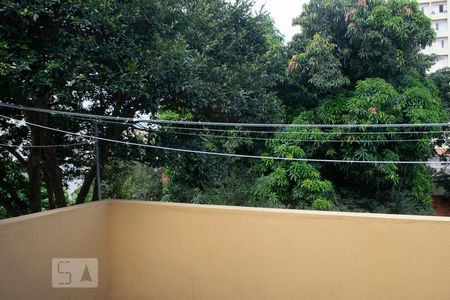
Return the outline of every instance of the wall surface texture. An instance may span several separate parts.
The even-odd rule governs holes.
[[[135,202],[114,202],[111,208],[110,228],[111,236],[111,296],[114,299],[285,299],[450,299],[449,279],[450,275],[450,219],[431,217],[405,217],[397,216],[330,213],[200,206]]]
[[[93,203],[24,216],[0,221],[0,300],[20,300],[81,299],[109,299],[109,266],[108,231],[107,222],[109,206],[105,203]],[[98,258],[99,277],[98,288],[94,289],[52,288],[52,258]]]
[[[450,218],[331,213],[227,207],[124,201],[103,201],[96,203],[13,219],[0,222],[0,299],[209,299],[407,299],[450,299],[448,280],[450,276]],[[99,257],[99,289],[51,289],[51,261],[52,257]]]

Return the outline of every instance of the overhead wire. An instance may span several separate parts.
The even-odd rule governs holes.
[[[220,135],[208,134],[200,133],[202,134],[182,132],[170,131],[162,130],[164,131],[158,131],[158,133],[163,133],[184,135],[193,136],[204,137],[221,138],[234,139],[249,140],[272,141],[284,141],[297,142],[332,143],[372,143],[370,142],[379,143],[390,143],[397,142],[395,143],[408,142],[423,142],[427,140],[423,138],[421,139],[391,139],[387,140],[375,139],[356,139],[352,140],[350,139],[346,140],[342,140],[314,139],[294,139],[286,137],[284,138],[264,138],[258,137],[238,136]],[[434,137],[429,139],[445,140],[445,138],[438,138]]]
[[[395,143],[408,142],[423,142],[428,140],[447,140],[447,137],[430,137],[418,139],[390,139],[386,140],[380,139],[346,139],[348,140],[340,139],[339,140],[333,139],[317,139],[313,138],[307,139],[298,139],[289,137],[275,138],[267,138],[244,136],[217,135],[213,134],[202,133],[190,133],[177,131],[165,130],[169,127],[164,126],[161,130],[152,130],[145,128],[136,127],[135,130],[141,130],[154,133],[170,134],[194,136],[203,137],[220,138],[233,139],[250,140],[273,141],[305,142],[324,143],[372,143],[370,142],[379,143],[390,143],[397,142]],[[181,129],[181,127],[170,127],[171,128]],[[445,133],[445,131],[435,131],[441,133]],[[290,134],[294,132],[290,132],[284,134]],[[310,134],[315,136],[315,132]],[[337,132],[336,135],[340,135]],[[110,123],[109,121],[106,123]]]
[[[320,135],[378,135],[411,134],[444,134],[449,132],[445,130],[435,131],[405,131],[399,132],[385,131],[381,131],[351,132],[329,131],[325,132],[321,131],[310,132],[290,131],[289,132],[283,131],[275,131],[253,130],[229,129],[203,128],[172,126],[162,125],[164,126],[159,127],[164,130],[167,129],[171,129],[187,131],[189,130],[198,132],[199,131],[223,132],[242,133],[274,134],[293,134],[299,135],[303,134]],[[105,120],[107,121],[101,121],[102,123],[122,125],[135,125],[137,124],[112,121]],[[79,118],[84,120],[93,121],[92,120],[81,118]],[[144,130],[148,130],[148,128],[138,128]]]
[[[174,131],[164,130],[167,128],[171,128],[179,130],[182,129],[188,129],[182,127],[164,126],[163,129],[158,131],[154,130],[153,132],[157,133],[170,134],[176,134],[183,135],[204,137],[233,139],[250,140],[273,141],[280,141],[303,142],[314,142],[321,143],[319,142],[340,143],[352,143],[363,142],[367,143],[372,142],[386,143],[397,142],[420,142],[425,140],[423,139],[412,139],[378,140],[373,139],[355,140],[329,140],[307,139],[278,138],[266,138],[243,136],[217,135],[201,133],[200,134]],[[101,122],[112,124],[125,125],[129,125],[123,122],[109,121],[103,121]],[[85,118],[76,117],[72,117],[78,120],[93,121]],[[136,130],[150,130],[147,128],[141,128],[134,124]],[[331,134],[335,134],[339,135],[341,133],[328,133]],[[228,130],[219,130],[226,132],[226,131],[231,132]],[[191,129],[201,129],[199,128],[188,128]],[[201,128],[204,130],[208,130],[207,128]],[[245,131],[248,132],[254,132],[252,131]],[[441,138],[435,138],[436,139],[443,139]],[[435,132],[441,132],[440,130]],[[281,131],[276,133],[282,133]],[[322,133],[324,132],[316,132],[318,133]]]
[[[22,110],[47,113],[59,115],[86,117],[97,120],[112,120],[130,122],[148,123],[155,124],[171,124],[182,125],[205,126],[236,127],[251,127],[262,128],[266,127],[277,128],[415,128],[438,127],[450,127],[450,122],[442,123],[431,123],[413,124],[409,123],[397,124],[270,124],[248,123],[218,122],[185,121],[167,120],[141,119],[130,118],[117,116],[117,117],[88,114],[38,108],[0,102],[0,107],[4,107]]]
[[[348,160],[326,159],[305,158],[285,157],[265,156],[261,156],[240,154],[217,152],[204,151],[169,147],[145,144],[123,141],[112,139],[73,132],[42,125],[36,124],[28,121],[24,121],[27,125],[67,134],[102,141],[141,147],[177,152],[225,157],[245,158],[256,159],[278,160],[283,161],[296,161],[307,162],[330,163],[366,164],[433,164],[450,164],[450,162],[430,161],[368,161]],[[17,121],[19,120],[2,115],[0,115],[1,118]]]
[[[384,143],[401,142],[419,142],[424,141],[427,139],[446,140],[446,137],[430,137],[419,139],[391,139],[387,140],[375,139],[352,139],[342,140],[314,139],[297,139],[288,137],[280,138],[267,138],[244,136],[217,135],[200,132],[201,133],[189,133],[177,131],[165,130],[168,128],[178,130],[193,130],[197,132],[200,131],[227,132],[246,132],[251,133],[255,132],[264,133],[275,133],[279,135],[286,135],[299,134],[306,135],[308,134],[313,136],[316,135],[325,134],[338,136],[342,134],[369,135],[373,133],[373,132],[308,132],[310,133],[302,132],[291,132],[269,131],[234,130],[227,130],[203,128],[194,128],[190,127],[188,128],[173,126],[162,126],[159,130],[139,127],[135,124],[112,121],[101,121],[101,123],[123,125],[133,125],[135,129],[149,132],[166,134],[166,133],[192,136],[235,139],[250,140],[273,141],[311,142],[349,143],[363,142],[367,143],[372,142]],[[432,134],[437,133],[444,134],[448,131],[417,131],[415,132],[375,132],[377,135],[382,134],[394,134],[398,133],[405,134]]]
[[[223,132],[232,132],[247,133],[270,134],[303,134],[326,135],[371,135],[371,134],[375,135],[396,134],[426,134],[445,133],[445,130],[441,131],[424,131],[402,132],[390,132],[386,131],[368,132],[336,132],[331,131],[325,132],[321,131],[315,132],[304,132],[292,131],[288,132],[278,131],[270,131],[250,130],[228,129],[201,128],[185,127],[169,126],[165,126],[161,128],[168,129],[185,130],[200,131]]]
[[[0,147],[20,148],[50,148],[69,147],[85,145],[90,144],[86,142],[87,143],[83,143],[65,144],[47,145],[20,145],[4,144],[0,143]]]
[[[437,133],[444,134],[448,131],[425,131],[403,132],[324,132],[320,131],[314,132],[297,132],[293,131],[289,132],[275,131],[264,131],[225,129],[203,128],[172,126],[164,125],[160,127],[163,130],[152,130],[156,133],[167,133],[192,136],[199,136],[215,138],[223,138],[249,140],[274,141],[310,142],[319,143],[327,142],[330,143],[368,143],[372,142],[376,143],[421,142],[426,140],[424,139],[391,139],[387,140],[375,139],[349,139],[345,140],[327,139],[308,139],[278,138],[267,138],[243,136],[216,135],[200,133],[200,134],[180,132],[165,130],[168,128],[178,130],[209,131],[216,132],[234,132],[261,133],[272,133],[288,135],[305,135],[309,134],[314,136],[317,135],[324,135],[324,134],[337,136],[341,135],[369,135],[373,134],[377,135],[384,134],[432,134]],[[139,122],[136,123],[106,120],[100,122],[108,124],[129,125],[141,130],[149,130],[149,128],[142,128],[138,126]],[[70,118],[92,122],[92,120],[85,117],[74,116],[70,116]],[[430,139],[445,140],[445,137],[426,137]]]

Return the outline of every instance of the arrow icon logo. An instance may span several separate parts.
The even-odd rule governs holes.
[[[88,269],[87,264],[85,267],[80,281],[92,281],[92,279]]]

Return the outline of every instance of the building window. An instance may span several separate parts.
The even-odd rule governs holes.
[[[444,5],[442,4],[440,5],[439,6],[439,11],[440,13],[444,12]]]
[[[439,23],[435,23],[435,29],[438,30],[439,30]]]
[[[444,48],[445,46],[445,41],[443,40],[441,40],[441,48]]]
[[[421,7],[421,11],[424,12],[424,7]]]

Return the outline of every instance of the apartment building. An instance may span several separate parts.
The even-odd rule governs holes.
[[[424,14],[430,18],[432,23],[432,26],[436,32],[436,39],[432,45],[424,49],[423,53],[429,54],[433,53],[437,55],[438,59],[436,63],[432,67],[429,71],[431,73],[439,69],[450,66],[449,63],[450,50],[449,43],[449,25],[448,1],[436,0],[419,0],[418,2],[420,7]]]

